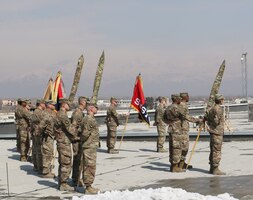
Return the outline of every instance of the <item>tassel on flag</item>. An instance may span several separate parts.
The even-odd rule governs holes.
[[[145,105],[145,98],[143,90],[142,79],[140,73],[136,78],[136,80],[134,88],[133,95],[131,103],[131,107],[132,107],[139,112],[139,116],[140,115],[142,120],[144,120],[149,126],[150,124],[150,119],[147,112],[147,109]]]

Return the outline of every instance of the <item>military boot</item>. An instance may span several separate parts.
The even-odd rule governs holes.
[[[99,190],[100,189],[94,188],[91,186],[86,186],[86,190],[85,193],[90,194],[97,194]]]
[[[218,166],[214,166],[216,167],[213,167],[213,173],[211,174],[216,175],[223,175],[227,174],[219,170]]]
[[[22,156],[21,154],[20,159],[20,161],[23,162],[27,162],[27,160],[26,156]]]
[[[50,172],[46,174],[44,174],[43,173],[42,178],[54,178],[55,176],[55,174]]]
[[[186,171],[178,167],[178,163],[174,164],[173,164],[171,172],[174,172],[172,173],[176,172],[177,173],[184,172]]]
[[[210,167],[209,173],[212,174],[213,174],[213,170],[214,168],[211,164]]]
[[[158,148],[157,151],[159,153],[167,153],[169,151],[166,149],[162,148]]]
[[[179,166],[178,164],[179,168],[184,169],[186,169],[186,166],[188,170],[189,169],[192,169],[193,168],[192,165],[188,165],[188,168],[187,165],[188,164],[184,162],[186,161],[180,161]]]
[[[118,150],[114,149],[108,149],[108,153],[111,154],[118,154],[120,152]]]
[[[74,188],[70,186],[66,183],[61,183],[59,187],[59,190],[62,191],[74,191]]]

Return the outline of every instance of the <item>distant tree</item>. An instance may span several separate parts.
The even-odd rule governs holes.
[[[154,98],[152,97],[146,97],[146,103],[147,109],[153,109],[154,107]]]

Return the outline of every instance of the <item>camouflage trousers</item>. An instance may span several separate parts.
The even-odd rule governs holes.
[[[20,137],[19,128],[17,124],[16,127],[16,142],[17,150],[19,153],[21,148],[20,145]]]
[[[59,185],[63,183],[67,183],[67,181],[70,176],[72,168],[72,154],[71,143],[62,143],[58,142],[57,145],[58,154],[59,154],[58,160],[59,164],[58,173],[59,179],[58,181]]]
[[[186,160],[186,158],[189,148],[189,136],[188,131],[185,131],[184,133],[184,130],[181,136],[181,146],[182,150],[181,159],[179,160],[184,161]]]
[[[116,135],[117,130],[117,126],[107,125],[107,148],[110,149],[114,149],[115,147],[116,142],[117,138],[117,133]]]
[[[182,149],[181,140],[182,135],[177,133],[169,133],[169,145],[170,159],[170,163],[172,164],[176,164],[180,162],[181,157],[182,153]]]
[[[39,172],[42,172],[42,161],[41,144],[41,139],[39,135],[34,134],[32,137],[32,161],[34,165],[34,167],[36,170],[37,168]]]
[[[47,174],[51,172],[51,167],[53,158],[54,150],[54,140],[49,136],[45,136],[47,137],[43,137],[41,144],[42,161],[42,174]]]
[[[26,128],[21,128],[19,129],[20,145],[20,150],[21,158],[22,156],[27,158],[28,154],[27,156],[30,146],[30,138],[29,133]]]
[[[98,148],[83,148],[82,156],[83,156],[82,164],[83,168],[83,174],[82,172],[83,181],[84,185],[89,186],[93,184],[95,178],[96,168],[97,149]]]
[[[166,125],[157,125],[158,138],[157,139],[157,149],[162,149],[164,148],[164,144],[166,139]]]
[[[220,135],[210,134],[210,147],[209,164],[214,167],[220,166],[219,165],[221,158],[221,152],[223,140],[223,135]]]
[[[72,174],[72,178],[73,182],[77,182],[80,175],[80,170],[81,160],[82,150],[80,142],[74,142],[73,144],[72,142],[73,156],[73,161]]]

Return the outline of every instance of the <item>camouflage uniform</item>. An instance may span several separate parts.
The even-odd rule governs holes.
[[[107,144],[108,152],[113,151],[115,147],[116,139],[117,141],[117,136],[116,131],[117,133],[117,127],[119,124],[118,114],[114,105],[110,105],[108,109],[107,110],[107,116],[106,120],[107,128]]]
[[[170,152],[170,161],[173,167],[174,165],[178,171],[175,172],[182,172],[177,167],[181,159],[182,151],[182,142],[181,144],[182,138],[182,121],[185,120],[192,122],[196,122],[199,120],[188,115],[181,110],[178,104],[174,103],[167,107],[167,108],[165,112],[165,116],[166,120],[169,125],[168,131],[169,133],[169,142],[170,148],[169,146]]]
[[[20,112],[19,114],[21,107],[22,106],[18,104],[15,110],[15,114],[16,130],[16,141],[17,151],[20,152],[20,135],[19,131],[20,132],[19,128],[20,122],[19,123],[20,119]]]
[[[221,152],[223,140],[224,128],[224,115],[222,107],[218,104],[216,104],[209,110],[207,120],[208,120],[207,125],[208,123],[208,130],[210,134],[210,148],[209,163],[211,167],[210,168],[210,173],[214,173],[215,169],[218,170],[218,174],[215,175],[223,175],[224,173],[220,171],[219,171],[218,167],[220,163],[221,157]]]
[[[94,116],[88,115],[84,117],[82,124],[82,136],[81,134],[82,147],[83,151],[82,152],[83,160],[82,164],[83,168],[83,181],[86,186],[87,187],[92,185],[94,181],[95,178],[96,168],[97,148],[99,147],[99,131],[97,122]]]
[[[74,142],[72,143],[73,151],[73,164],[72,175],[72,179],[74,183],[77,183],[79,177],[78,177],[80,172],[79,172],[81,157],[82,152],[81,149],[81,143],[79,142]],[[73,112],[71,120],[72,120],[72,124],[75,128],[76,126],[76,135],[80,137],[81,131],[81,127],[82,121],[84,117],[84,115],[83,110],[79,107]]]
[[[74,141],[75,137],[75,127],[72,126],[70,120],[67,115],[66,111],[61,108],[59,112],[58,110],[57,117],[57,121],[55,125],[56,138],[57,144],[57,148],[59,156],[58,158],[59,166],[58,172],[59,174],[59,179],[58,181],[60,191],[61,189],[62,184],[63,185],[67,187],[67,181],[71,173],[72,165],[72,156],[71,141]]]
[[[42,166],[38,166],[41,168],[42,168],[42,174],[46,176],[51,174],[51,167],[54,154],[54,140],[55,136],[54,127],[56,120],[56,112],[53,110],[47,107],[43,113],[43,117],[39,125],[41,140],[41,144],[42,162]]]
[[[166,139],[166,126],[167,126],[165,122],[164,124],[163,118],[165,110],[164,106],[161,104],[159,104],[155,112],[155,123],[157,127],[158,136],[157,141],[157,151],[159,152],[167,149],[164,148],[164,143]]]
[[[39,106],[33,113],[31,116],[31,123],[32,141],[33,144],[32,149],[32,159],[34,166],[34,170],[39,170],[37,171],[42,172],[42,161],[41,144],[41,140],[40,136],[39,124],[43,117],[43,111]]]
[[[27,161],[28,153],[30,146],[30,137],[29,133],[30,123],[30,118],[31,114],[25,107],[21,106],[19,110],[18,116],[19,122],[19,128],[20,146],[20,153],[21,155],[20,160],[23,161]]]

